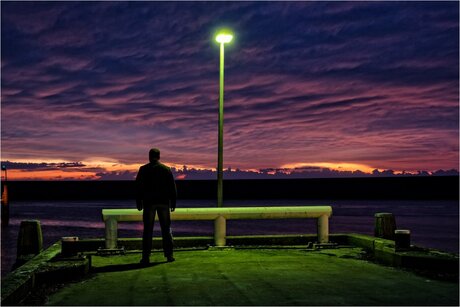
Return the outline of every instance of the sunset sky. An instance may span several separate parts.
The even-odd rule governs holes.
[[[220,27],[232,28],[235,34],[234,43],[226,47],[224,150],[224,168],[258,172],[262,169],[323,169],[371,173],[375,169],[413,172],[459,169],[459,2],[451,2],[134,2],[9,2],[1,1],[1,161],[9,161],[8,177],[12,179],[132,179],[140,165],[146,163],[150,146],[161,148],[163,163],[178,168],[215,169],[217,162],[217,119],[219,84],[219,47],[213,40],[213,33]]]

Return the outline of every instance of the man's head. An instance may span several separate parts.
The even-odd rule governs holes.
[[[160,150],[156,148],[151,148],[149,152],[149,160],[151,163],[156,162],[159,160],[160,160]]]

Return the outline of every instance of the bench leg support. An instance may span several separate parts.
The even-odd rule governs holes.
[[[328,243],[329,241],[329,217],[326,215],[321,215],[317,220],[317,224],[318,242],[321,243]]]
[[[105,222],[105,245],[106,249],[115,249],[117,246],[117,220],[115,219],[107,219]]]
[[[225,246],[226,244],[226,219],[222,216],[218,216],[214,221],[214,236],[215,246]]]

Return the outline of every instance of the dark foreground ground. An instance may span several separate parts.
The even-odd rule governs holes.
[[[459,306],[458,283],[430,279],[410,272],[369,262],[363,258],[364,250],[352,247],[326,250],[308,250],[304,248],[247,248],[227,250],[181,250],[176,253],[177,262],[169,263],[165,262],[161,252],[152,253],[150,266],[143,268],[138,265],[141,253],[133,252],[123,255],[106,257],[92,256],[92,273],[83,281],[68,284],[50,296],[47,301],[47,305],[450,305]]]

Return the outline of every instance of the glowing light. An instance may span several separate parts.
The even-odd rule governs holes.
[[[216,37],[216,41],[222,44],[224,43],[228,43],[232,41],[233,37],[233,35],[231,33],[227,32],[222,32],[224,33],[219,33]]]

